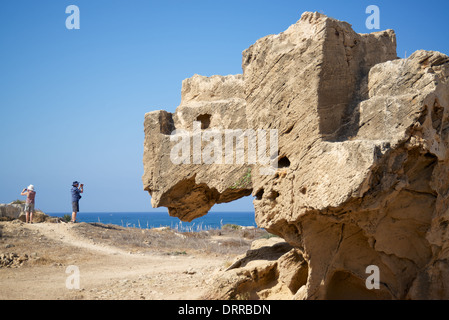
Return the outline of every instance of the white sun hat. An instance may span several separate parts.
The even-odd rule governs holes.
[[[27,189],[33,191],[34,191],[34,186],[33,185],[29,185]]]

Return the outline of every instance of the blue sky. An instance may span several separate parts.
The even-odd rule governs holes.
[[[409,55],[419,49],[435,50],[448,54],[449,1],[342,1],[230,0],[226,1],[202,0],[154,1],[144,0],[2,0],[0,8],[0,203],[8,203],[18,198],[23,187],[34,183],[37,191],[37,207],[47,212],[69,212],[71,208],[69,191],[73,179],[85,182],[86,190],[80,205],[82,212],[125,211],[164,211],[165,208],[151,209],[149,195],[142,190],[143,121],[145,112],[161,109],[174,111],[180,102],[181,81],[196,74],[209,76],[216,74],[224,75],[241,73],[241,52],[263,36],[282,32],[298,20],[304,11],[317,11],[352,24],[355,31],[362,33],[372,32],[365,27],[367,5],[375,4],[380,8],[380,29],[395,29],[398,40],[398,56]],[[66,7],[73,4],[80,8],[80,30],[68,30],[65,25]],[[215,206],[213,210],[252,211],[252,198],[248,197],[230,204]]]

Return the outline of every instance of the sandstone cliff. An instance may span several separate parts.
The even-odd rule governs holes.
[[[259,298],[274,297],[282,291],[284,297],[302,299],[358,298],[397,299],[449,299],[449,288],[443,284],[449,279],[448,204],[449,180],[448,157],[449,135],[449,57],[438,52],[417,51],[407,59],[397,59],[395,33],[391,30],[365,34],[356,34],[349,24],[315,13],[304,13],[299,21],[280,34],[264,37],[243,52],[243,75],[203,77],[197,75],[183,82],[181,104],[173,114],[163,111],[154,111],[145,115],[144,169],[143,188],[151,194],[153,207],[166,206],[171,214],[187,221],[203,215],[216,203],[227,202],[253,194],[257,225],[283,238],[291,247],[270,264],[270,268],[248,273],[238,266],[227,271],[222,279],[230,272],[248,275],[244,287],[236,283],[232,291],[218,279],[212,298],[227,298],[246,293]],[[226,149],[225,130],[249,130],[277,131],[277,149],[266,154],[274,165],[270,174],[263,173],[267,163],[249,160],[255,150],[248,140],[241,139],[246,161],[225,162],[226,152],[215,154],[209,162],[211,145]],[[380,270],[380,288],[369,290],[366,285],[367,267],[373,265]],[[182,137],[189,137],[188,151],[179,147]],[[226,287],[226,293],[217,289]]]

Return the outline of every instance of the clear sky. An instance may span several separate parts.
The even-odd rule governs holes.
[[[67,212],[71,211],[70,190],[72,181],[78,180],[85,183],[85,193],[80,203],[81,211],[89,212],[118,211],[166,211],[165,207],[151,210],[150,197],[142,188],[143,122],[145,113],[153,110],[164,109],[173,112],[179,104],[182,80],[197,74],[209,76],[241,73],[241,52],[263,36],[282,32],[298,20],[304,11],[317,11],[337,19],[349,22],[358,33],[369,33],[364,21],[370,16],[365,12],[368,5],[377,5],[380,10],[380,29],[395,29],[397,36],[399,57],[407,56],[419,49],[435,50],[449,54],[449,0],[403,1],[357,0],[349,1],[225,0],[179,0],[175,1],[127,0],[1,0],[0,8],[0,203],[8,203],[19,198],[22,188],[34,183],[37,193],[36,206],[46,212]],[[251,196],[230,204],[215,206],[212,211],[253,211]],[[65,22],[69,15],[65,11],[68,5],[77,5],[80,11],[80,30],[67,30]]]

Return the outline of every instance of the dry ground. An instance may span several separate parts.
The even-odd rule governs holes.
[[[16,220],[11,222],[0,222],[0,263],[3,256],[3,265],[0,264],[0,300],[13,299],[189,299],[200,299],[205,292],[213,274],[229,265],[236,256],[246,252],[253,240],[268,235],[265,231],[258,229],[237,230],[230,228],[192,233],[179,233],[169,229],[147,229],[125,228],[113,225],[93,224],[42,223],[28,224]],[[80,289],[67,289],[66,280],[74,274],[66,273],[67,267],[73,265],[79,269]],[[15,254],[14,263],[7,264],[6,259]]]

